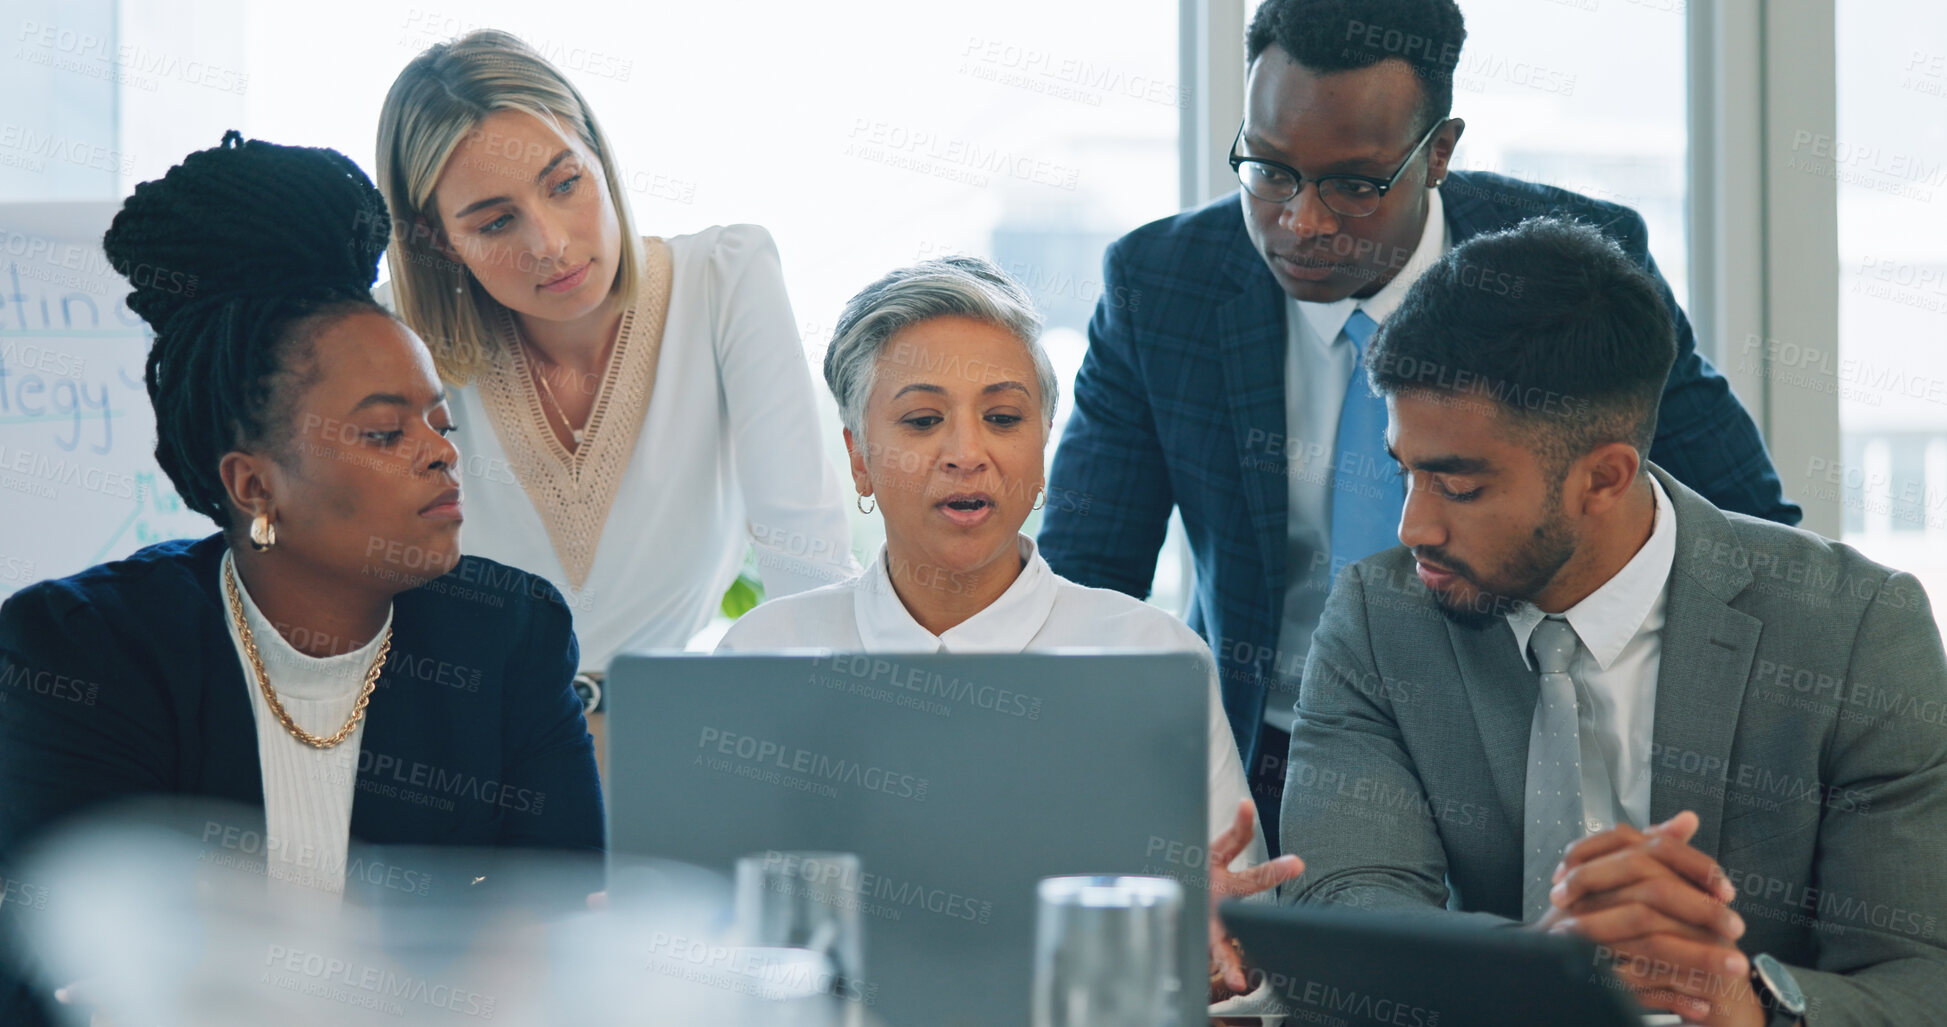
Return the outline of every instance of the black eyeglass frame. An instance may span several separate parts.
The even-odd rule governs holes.
[[[1284,204],[1299,196],[1307,179],[1301,172],[1287,164],[1270,159],[1240,156],[1238,152],[1244,126],[1242,121],[1230,151],[1228,162],[1241,185],[1249,195],[1265,202]],[[1436,133],[1453,119],[1443,118],[1434,122],[1403,160],[1393,174],[1385,179],[1353,174],[1331,174],[1311,179],[1315,189],[1324,182],[1336,180],[1349,180],[1371,185],[1377,192],[1374,209],[1359,214],[1337,210],[1320,192],[1320,200],[1335,214],[1345,217],[1365,217],[1376,213],[1378,205]],[[1278,200],[1264,197],[1251,190],[1242,178],[1242,165],[1247,163],[1261,164],[1288,174],[1295,183],[1290,195]]]

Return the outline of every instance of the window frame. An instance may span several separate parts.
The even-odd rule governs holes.
[[[1723,372],[1758,424],[1787,493],[1806,513],[1800,526],[1836,540],[1843,530],[1839,496],[1820,499],[1809,486],[1811,467],[1837,465],[1841,455],[1838,382],[1831,361],[1791,367],[1795,387],[1772,388],[1771,340],[1827,340],[1839,346],[1839,267],[1836,180],[1794,168],[1793,139],[1835,135],[1837,98],[1834,0],[1762,5],[1755,0],[1722,0],[1688,7],[1690,278],[1689,314],[1705,355]]]

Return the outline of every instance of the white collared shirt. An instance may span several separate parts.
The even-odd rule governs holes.
[[[767,601],[740,617],[720,642],[717,652],[814,648],[836,651],[998,653],[1080,647],[1196,652],[1208,668],[1209,813],[1211,838],[1229,827],[1238,803],[1250,796],[1238,753],[1222,708],[1215,662],[1201,637],[1168,613],[1117,591],[1082,586],[1056,575],[1041,556],[1033,539],[1022,534],[1018,547],[1025,567],[1001,597],[965,621],[936,637],[913,618],[891,585],[884,546],[864,574],[841,583]],[[1267,850],[1254,821],[1253,843],[1231,865],[1239,869],[1265,862]]]
[[[1620,816],[1637,829],[1649,823],[1651,782],[1649,768],[1661,650],[1661,631],[1665,623],[1668,587],[1677,545],[1675,519],[1667,493],[1653,475],[1654,525],[1649,539],[1617,574],[1563,614],[1580,640],[1569,670],[1576,682],[1578,707],[1589,722],[1617,793],[1613,796],[1583,796],[1596,831],[1607,829]],[[1525,665],[1535,668],[1527,646],[1533,631],[1546,614],[1526,602],[1506,615]]]
[[[1416,248],[1396,275],[1372,297],[1317,304],[1286,298],[1287,343],[1285,365],[1286,438],[1280,451],[1287,474],[1288,500],[1286,591],[1274,671],[1286,691],[1266,704],[1265,722],[1287,731],[1296,717],[1295,702],[1310,643],[1330,587],[1330,535],[1336,435],[1346,390],[1356,365],[1356,348],[1343,330],[1354,310],[1362,310],[1380,325],[1399,307],[1412,283],[1450,249],[1440,192],[1431,190],[1426,221]]]

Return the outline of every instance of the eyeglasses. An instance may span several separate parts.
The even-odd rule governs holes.
[[[1394,173],[1385,179],[1349,174],[1326,175],[1313,179],[1320,200],[1335,214],[1348,217],[1364,217],[1375,213],[1383,198],[1447,119],[1440,119],[1432,125],[1408,154]],[[1296,169],[1277,161],[1240,156],[1237,151],[1242,139],[1241,123],[1229,157],[1229,162],[1244,189],[1255,198],[1272,203],[1287,203],[1300,193],[1305,178]]]

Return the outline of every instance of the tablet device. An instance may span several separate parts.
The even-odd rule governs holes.
[[[1286,1025],[1318,1023],[1355,1027],[1486,1027],[1510,1024],[1573,1024],[1582,1027],[1641,1027],[1643,1014],[1593,945],[1586,941],[1433,913],[1413,915],[1310,906],[1271,906],[1227,902],[1219,916],[1243,948],[1249,965],[1266,976]]]

